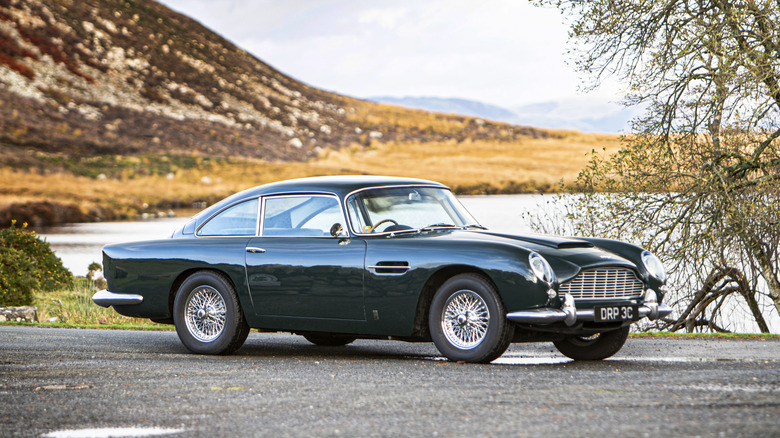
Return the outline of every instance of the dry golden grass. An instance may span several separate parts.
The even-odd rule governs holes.
[[[349,103],[350,107],[354,108],[354,112],[349,114],[349,118],[365,125],[385,125],[400,128],[416,128],[422,130],[430,129],[439,133],[451,133],[465,128],[474,119],[465,116],[437,113],[385,104],[379,104],[365,101],[355,100]]]
[[[516,142],[480,141],[457,142],[403,143],[377,144],[367,149],[352,148],[339,151],[329,151],[313,164],[324,169],[337,169],[360,173],[399,175],[437,180],[454,187],[469,187],[485,185],[499,188],[511,183],[540,188],[556,185],[562,179],[567,183],[572,183],[589,159],[588,155],[593,149],[600,150],[605,147],[609,153],[616,151],[619,146],[618,137],[613,135],[585,134],[572,132],[563,134],[565,138],[529,138]]]
[[[493,140],[457,142],[451,141],[420,143],[374,143],[369,147],[354,146],[338,151],[326,151],[317,159],[307,162],[267,162],[259,160],[247,160],[217,163],[186,170],[178,169],[173,177],[136,175],[119,179],[111,178],[100,180],[66,173],[40,174],[0,167],[0,208],[13,203],[36,201],[52,201],[78,205],[83,209],[99,206],[111,208],[117,213],[133,215],[144,203],[152,206],[178,201],[215,200],[237,191],[268,182],[307,176],[345,174],[371,174],[416,177],[437,180],[465,192],[509,190],[554,190],[561,179],[571,184],[588,160],[588,154],[593,150],[613,152],[619,148],[619,137],[615,135],[591,134],[558,131],[548,138],[527,137],[511,142]]]

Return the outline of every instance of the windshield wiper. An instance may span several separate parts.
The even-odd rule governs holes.
[[[433,224],[420,228],[421,231],[429,231],[443,229],[457,229],[461,228],[452,224],[442,223],[436,223],[438,224]]]
[[[457,226],[452,224],[444,223],[436,223],[424,227],[418,228],[412,228],[400,230],[389,232],[388,237],[392,237],[400,234],[419,233],[431,231],[444,230],[464,230],[472,228],[483,230],[487,230],[487,228],[481,225],[477,224],[469,224],[462,226]]]
[[[412,228],[407,228],[409,229],[404,229],[387,232],[387,236],[390,237],[400,234],[420,233],[422,229]]]

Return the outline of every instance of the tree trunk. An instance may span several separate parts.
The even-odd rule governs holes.
[[[756,258],[761,270],[761,274],[767,283],[769,290],[769,295],[772,300],[776,310],[780,316],[780,282],[775,274],[771,263],[768,259],[763,251]]]
[[[767,324],[763,316],[753,293],[749,290],[743,290],[741,293],[743,297],[746,301],[754,319],[762,333],[769,333],[769,329]]]

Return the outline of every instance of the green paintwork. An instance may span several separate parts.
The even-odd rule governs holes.
[[[337,332],[369,336],[424,337],[427,305],[433,292],[446,279],[460,272],[476,272],[488,277],[495,286],[508,312],[549,306],[560,307],[559,299],[549,300],[547,293],[548,287],[536,279],[529,267],[528,256],[532,250],[547,258],[560,282],[573,278],[582,268],[601,266],[624,266],[635,270],[645,283],[656,289],[661,284],[648,276],[640,260],[642,249],[625,243],[598,239],[568,239],[551,237],[506,235],[474,230],[442,230],[393,235],[371,235],[276,237],[198,237],[197,229],[216,213],[243,200],[287,193],[326,194],[338,196],[343,210],[345,200],[350,193],[364,188],[406,185],[446,188],[438,183],[421,180],[374,177],[329,177],[286,181],[258,187],[233,195],[198,214],[169,239],[111,245],[104,247],[104,269],[110,292],[141,294],[144,298],[143,304],[114,306],[120,314],[163,320],[170,318],[173,299],[181,280],[197,270],[217,270],[227,276],[235,287],[248,324],[252,327],[273,330]],[[247,248],[263,248],[261,253],[247,252]]]

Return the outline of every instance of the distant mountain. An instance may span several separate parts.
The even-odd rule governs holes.
[[[467,99],[430,97],[396,97],[382,96],[368,98],[368,100],[437,112],[470,116],[505,122],[517,125],[532,126],[540,128],[574,130],[589,132],[620,133],[628,131],[629,122],[638,112],[633,108],[626,108],[621,105],[586,97],[581,97],[559,101],[552,101],[508,108]]]
[[[629,121],[637,116],[640,110],[636,108],[628,108],[616,103],[608,102],[584,96],[566,100],[545,102],[510,108],[514,113],[511,123],[557,129],[570,129],[588,132],[620,133],[629,132]]]
[[[436,112],[457,114],[461,115],[484,118],[499,121],[505,121],[509,122],[515,115],[513,112],[502,107],[472,100],[457,98],[423,97],[401,97],[381,96],[379,97],[370,97],[368,100],[379,103],[383,103]]]

